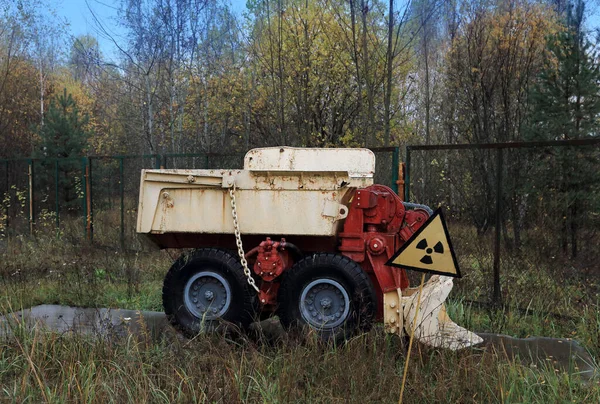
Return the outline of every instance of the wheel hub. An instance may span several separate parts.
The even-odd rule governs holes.
[[[330,279],[317,279],[306,286],[302,292],[299,304],[302,317],[310,326],[320,329],[337,327],[347,319],[349,311],[350,302],[348,294],[343,286],[337,281]]]
[[[230,306],[231,302],[231,289],[229,284],[220,274],[210,271],[204,271],[194,275],[188,280],[184,289],[184,303],[188,311],[198,318],[202,318],[208,320],[213,320],[221,317],[226,313]]]
[[[322,308],[324,309],[328,309],[330,308],[332,303],[331,299],[327,298],[325,298],[320,301],[320,303]]]

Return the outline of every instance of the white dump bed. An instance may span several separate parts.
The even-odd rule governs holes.
[[[142,170],[137,227],[138,233],[157,234],[181,233],[216,234],[232,234],[234,230],[229,191],[234,185],[241,234],[277,235],[334,236],[341,221],[348,213],[347,205],[356,188],[362,188],[372,184],[375,166],[375,156],[369,149],[317,149],[282,147],[253,149],[245,155],[243,170],[216,169],[212,170]]]

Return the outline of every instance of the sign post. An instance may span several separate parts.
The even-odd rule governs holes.
[[[404,368],[399,403],[402,403],[409,362],[418,316],[426,273],[436,274],[460,278],[461,274],[453,248],[451,244],[449,235],[442,210],[438,208],[434,213],[389,260],[386,265],[423,272],[420,283],[414,319],[411,328],[408,350]]]

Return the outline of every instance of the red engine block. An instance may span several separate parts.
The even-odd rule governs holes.
[[[424,209],[406,210],[400,198],[388,187],[381,185],[373,185],[363,189],[357,190],[352,199],[348,215],[344,223],[343,232],[339,234],[341,243],[339,251],[360,264],[371,277],[379,295],[397,288],[403,289],[409,286],[406,271],[384,265],[392,256],[421,226],[428,219],[429,215]]]

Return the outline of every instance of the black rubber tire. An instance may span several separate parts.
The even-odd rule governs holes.
[[[329,253],[316,253],[299,261],[289,270],[284,273],[278,296],[278,308],[277,313],[283,327],[288,330],[295,329],[311,329],[319,334],[322,340],[339,342],[349,339],[360,331],[368,331],[371,327],[376,314],[376,295],[374,287],[368,276],[356,262],[342,255]],[[337,327],[320,329],[312,328],[302,317],[300,307],[300,301],[304,288],[316,279],[331,279],[342,285],[348,295],[350,302],[350,309],[346,320]]]
[[[201,331],[214,331],[222,327],[234,325],[245,329],[253,322],[257,311],[258,303],[257,294],[247,282],[242,266],[238,258],[228,251],[212,248],[203,248],[180,256],[170,269],[165,277],[162,291],[163,305],[167,318],[172,325],[188,337],[193,337]],[[185,307],[184,292],[185,286],[190,278],[201,271],[210,271],[218,274],[228,282],[231,290],[231,302],[226,312],[219,319],[209,320],[199,318]]]

